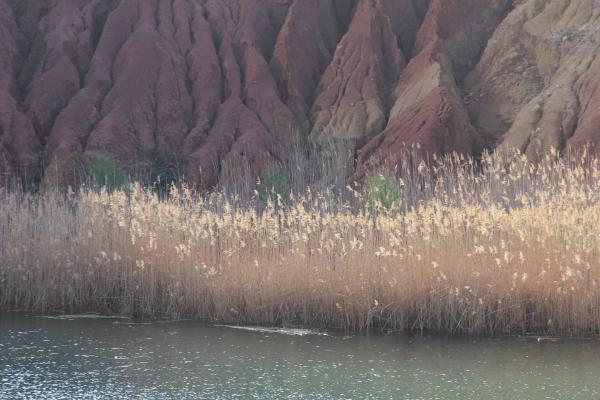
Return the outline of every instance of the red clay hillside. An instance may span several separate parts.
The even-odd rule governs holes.
[[[284,144],[298,133],[315,141],[341,139],[353,144],[357,160],[355,177],[360,178],[374,168],[399,162],[405,146],[419,143],[424,154],[458,152],[476,155],[486,148],[517,147],[534,159],[551,149],[580,148],[600,141],[600,47],[600,2],[588,0],[57,0],[0,0],[0,181],[14,174],[51,183],[73,182],[80,178],[86,161],[107,150],[119,163],[132,168],[152,163],[155,158],[176,159],[186,179],[209,186],[220,181],[224,166],[246,159],[254,173],[285,158]]]

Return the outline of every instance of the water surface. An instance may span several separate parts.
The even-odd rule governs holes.
[[[208,326],[197,322],[134,324],[118,319],[51,319],[8,313],[0,315],[0,399],[314,399],[393,399],[428,400],[545,399],[586,400],[600,398],[600,342],[596,340],[539,341],[528,339],[413,338],[400,335],[362,335],[349,338],[340,336],[296,335]]]

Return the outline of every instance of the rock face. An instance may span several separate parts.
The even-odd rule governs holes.
[[[600,93],[596,90],[600,81],[600,62],[597,58],[600,47],[600,3],[596,1],[537,1],[522,2],[500,25],[491,39],[479,63],[466,79],[465,89],[478,99],[471,104],[469,109],[475,127],[482,136],[505,147],[518,147],[532,158],[538,158],[552,147],[559,149],[596,144],[600,139],[598,127],[600,111]]]
[[[404,56],[398,46],[398,39],[393,31],[390,17],[386,12],[385,1],[360,1],[357,5],[349,28],[337,47],[331,62],[323,74],[318,89],[318,93],[312,111],[314,118],[313,137],[324,136],[351,139],[359,143],[381,131],[385,127],[390,83],[395,81],[405,64]]]
[[[418,143],[424,156],[454,151],[478,155],[484,148],[517,147],[535,160],[553,147],[560,150],[595,145],[600,139],[600,1],[593,0],[0,0],[0,186],[12,175],[31,182],[62,183],[76,182],[85,174],[84,164],[106,150],[131,171],[154,173],[165,168],[207,187],[218,183],[225,171],[243,163],[254,173],[287,157],[285,146],[297,133],[316,141],[341,140],[350,143],[356,155],[356,179],[375,169],[400,163],[406,147]]]

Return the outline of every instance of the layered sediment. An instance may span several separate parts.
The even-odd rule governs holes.
[[[484,148],[517,147],[534,159],[554,148],[561,150],[592,145],[600,140],[600,61],[596,58],[600,45],[600,2],[589,0],[82,0],[0,0],[0,182],[15,174],[27,180],[54,183],[78,181],[85,172],[84,165],[104,150],[113,154],[120,164],[131,169],[171,168],[193,182],[209,186],[218,183],[227,167],[243,161],[254,173],[287,157],[285,146],[297,134],[315,141],[342,140],[351,144],[356,160],[356,178],[376,168],[401,162],[404,147],[418,144],[426,155],[455,152],[478,155]]]

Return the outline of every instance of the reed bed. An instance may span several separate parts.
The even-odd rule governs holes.
[[[327,191],[292,194],[285,200],[274,196],[262,204],[258,198],[246,203],[222,193],[201,194],[185,187],[173,187],[167,197],[136,184],[112,193],[83,189],[76,193],[53,190],[34,195],[12,190],[0,190],[0,309],[19,308],[43,313],[94,312],[126,314],[141,318],[197,318],[232,323],[315,327],[360,330],[374,327],[389,330],[492,335],[516,334],[589,335],[600,334],[600,163],[584,154],[576,163],[554,154],[534,165],[518,154],[486,155],[480,163],[454,154],[426,165],[401,166],[397,173],[401,197],[391,208],[366,203],[357,188],[349,187],[344,195]]]

